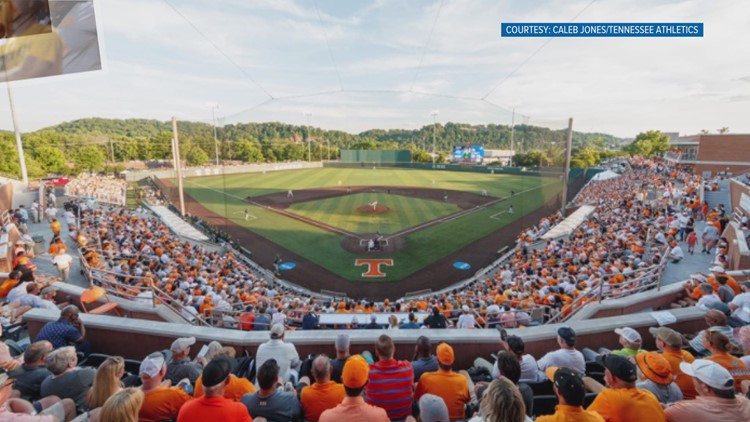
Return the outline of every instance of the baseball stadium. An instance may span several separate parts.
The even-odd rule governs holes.
[[[750,128],[745,107],[750,55],[720,53],[748,35],[745,4],[691,0],[654,5],[644,1],[499,2],[488,0],[343,1],[329,0],[240,1],[152,0],[11,0],[0,2],[0,54],[8,108],[0,111],[0,421],[79,422],[336,422],[340,420],[418,422],[593,422],[750,422]]]
[[[337,167],[184,178],[186,211],[215,227],[224,227],[238,242],[251,252],[255,261],[271,269],[274,260],[281,256],[282,277],[296,284],[316,291],[343,292],[348,297],[379,300],[400,297],[409,292],[439,290],[471,276],[497,259],[499,250],[504,251],[514,246],[519,233],[511,225],[538,220],[560,208],[561,182],[559,176],[503,172],[486,167],[478,171],[408,169],[409,162],[397,163],[374,159],[380,152],[370,151],[370,157],[359,163],[334,163]],[[173,178],[161,181],[167,188],[175,186]],[[375,267],[365,263],[371,260],[383,260]]]

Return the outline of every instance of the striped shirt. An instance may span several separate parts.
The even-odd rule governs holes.
[[[411,414],[413,401],[413,389],[414,377],[412,365],[407,361],[398,361],[390,359],[370,364],[369,381],[365,389],[365,401],[370,404],[385,409],[390,420],[405,418]]]

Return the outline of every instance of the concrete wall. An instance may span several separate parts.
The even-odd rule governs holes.
[[[87,329],[87,340],[91,342],[96,352],[123,356],[127,358],[140,359],[154,351],[168,348],[175,338],[183,336],[194,336],[199,340],[192,350],[193,355],[199,350],[201,345],[216,340],[225,345],[235,347],[239,353],[247,352],[254,356],[258,346],[268,340],[268,332],[247,332],[190,326],[161,322],[82,314],[82,319]],[[396,344],[396,358],[412,360],[417,338],[421,335],[430,336],[434,346],[445,341],[455,348],[456,368],[469,368],[476,357],[489,358],[490,354],[498,351],[499,332],[495,330],[468,330],[460,329],[426,330],[347,330],[289,331],[285,340],[294,343],[301,356],[320,353],[334,354],[333,344],[337,335],[345,331],[351,339],[353,353],[374,349],[374,344],[380,334],[386,333],[392,337]],[[641,332],[646,350],[655,348],[653,338],[648,332],[649,327],[657,326],[655,319],[648,313],[637,314],[577,322],[573,325],[578,335],[578,347],[596,348],[601,347],[618,348],[618,336],[613,332],[616,327],[629,326]],[[526,343],[526,351],[537,357],[557,348],[556,332],[560,325],[547,325],[508,331],[522,337]],[[705,328],[704,312],[696,308],[684,308],[670,311],[678,321],[669,327],[684,333],[693,332]],[[58,313],[48,310],[34,309],[23,316],[28,323],[30,337],[34,338],[44,324],[58,319]]]

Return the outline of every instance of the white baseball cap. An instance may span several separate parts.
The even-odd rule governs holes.
[[[623,337],[627,341],[631,343],[641,343],[642,339],[641,335],[635,330],[629,327],[625,327],[623,328],[615,328],[615,333]]]
[[[141,376],[146,375],[152,378],[159,374],[165,363],[165,359],[163,353],[157,352],[146,357],[141,363],[139,370],[139,375]]]
[[[183,338],[179,338],[174,341],[171,345],[170,350],[177,353],[181,353],[182,352],[197,342],[195,337],[185,337]]]
[[[697,359],[691,364],[682,361],[679,366],[682,372],[699,380],[703,383],[715,389],[726,390],[733,388],[734,384],[734,379],[727,369],[716,363],[703,359]]]

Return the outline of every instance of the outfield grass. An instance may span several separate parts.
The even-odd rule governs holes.
[[[361,276],[362,268],[354,267],[354,259],[367,257],[362,254],[354,254],[341,249],[342,236],[246,203],[243,198],[293,189],[298,190],[339,185],[339,179],[343,186],[408,186],[477,192],[487,190],[491,197],[508,197],[513,190],[516,196],[475,213],[407,235],[407,248],[386,258],[393,258],[396,263],[380,281],[402,280],[410,274],[443,257],[511,223],[518,222],[518,230],[536,222],[522,222],[523,216],[542,206],[544,202],[560,192],[561,181],[556,178],[427,170],[395,169],[327,169],[316,169],[193,178],[184,180],[186,192],[218,215],[224,215],[235,222],[349,280],[364,280]],[[244,220],[244,209],[249,210],[253,218],[248,221]],[[514,214],[506,213],[510,204],[514,207]]]
[[[372,233],[391,234],[460,211],[459,207],[454,204],[378,192],[371,192],[347,195],[328,199],[304,202],[290,206],[287,210],[307,218],[325,223],[352,233]],[[375,202],[380,205],[388,207],[389,211],[382,214],[365,213],[356,210],[361,206]]]

